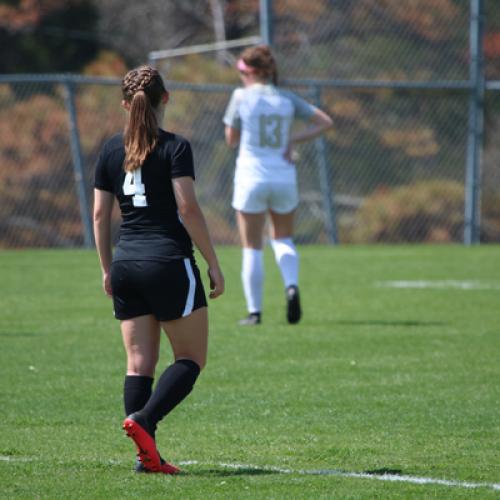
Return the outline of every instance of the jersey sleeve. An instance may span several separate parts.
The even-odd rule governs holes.
[[[193,156],[190,144],[187,140],[183,139],[178,142],[173,151],[171,158],[171,178],[185,177],[188,176],[194,178],[195,180]]]
[[[292,92],[287,92],[287,97],[289,97],[293,103],[296,117],[305,120],[309,120],[314,113],[315,113],[318,108]]]
[[[112,192],[114,192],[112,183],[109,177],[106,167],[106,162],[107,156],[103,149],[99,155],[96,165],[95,172],[94,187],[97,189]]]
[[[226,109],[223,119],[224,125],[237,129],[241,129],[241,120],[239,112],[240,93],[240,89],[236,89],[232,94],[231,98]]]

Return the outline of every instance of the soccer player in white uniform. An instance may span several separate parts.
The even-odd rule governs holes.
[[[263,262],[263,234],[267,212],[270,217],[270,241],[285,285],[287,304],[287,319],[290,324],[297,323],[301,317],[301,310],[298,285],[299,259],[293,240],[293,225],[294,213],[299,201],[295,166],[291,160],[295,144],[313,139],[332,126],[332,120],[326,113],[291,92],[278,88],[276,62],[268,46],[258,46],[244,50],[236,65],[244,87],[233,92],[224,116],[226,143],[233,148],[239,144],[234,183],[233,207],[236,211],[241,243],[243,248],[242,281],[249,315],[239,322],[243,325],[253,325],[261,323],[264,269]],[[291,124],[296,117],[307,121],[306,128],[296,133],[291,134]]]

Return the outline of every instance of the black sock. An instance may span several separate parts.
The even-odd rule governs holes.
[[[142,409],[148,401],[152,393],[153,377],[134,375],[126,375],[124,382],[124,390],[123,388],[124,399],[125,415],[127,416]]]
[[[193,361],[188,359],[182,359],[177,361],[166,369],[160,377],[156,387],[149,400],[140,412],[145,418],[150,426],[155,428],[157,423],[178,405],[192,390],[200,371],[199,365]]]

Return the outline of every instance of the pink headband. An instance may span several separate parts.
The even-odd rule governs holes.
[[[241,58],[237,61],[237,65],[236,65],[238,70],[247,73],[251,73],[255,71],[254,68],[251,67],[246,64],[242,58]]]

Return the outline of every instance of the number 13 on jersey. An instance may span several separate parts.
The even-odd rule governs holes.
[[[145,193],[145,186],[142,182],[142,175],[141,166],[132,172],[127,172],[125,178],[123,186],[123,191],[124,195],[132,195],[132,202],[135,207],[147,207],[147,201]]]
[[[269,114],[271,115],[260,114],[259,119],[260,147],[267,147],[277,149],[282,147],[282,128],[283,116],[276,114]]]

